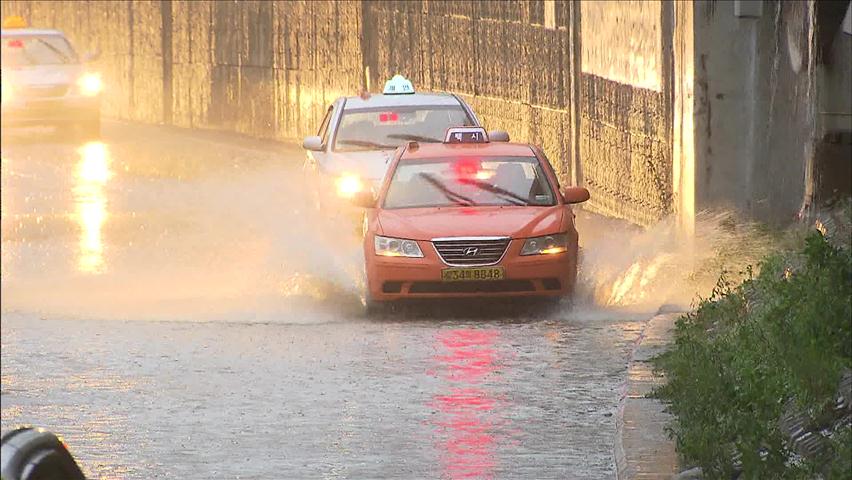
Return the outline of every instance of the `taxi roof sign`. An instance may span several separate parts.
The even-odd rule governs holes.
[[[396,74],[384,84],[383,94],[387,95],[404,94],[414,94],[415,91],[412,83],[402,75]]]
[[[7,29],[18,29],[27,28],[27,23],[25,19],[21,16],[13,15],[5,18],[2,23],[2,28]]]
[[[482,143],[489,143],[489,138],[486,130],[482,127],[452,127],[447,130],[445,138],[443,143],[448,144],[459,144]]]

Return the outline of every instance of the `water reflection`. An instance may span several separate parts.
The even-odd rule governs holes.
[[[433,406],[442,413],[436,424],[441,443],[438,450],[442,452],[443,478],[457,479],[468,478],[493,478],[496,465],[497,428],[501,426],[504,407],[502,400],[495,398],[488,387],[487,381],[499,364],[499,355],[494,347],[495,341],[499,336],[498,330],[455,329],[437,335],[438,349],[443,353],[435,357],[441,377],[449,382],[448,391],[440,393],[433,398]]]
[[[81,230],[79,244],[78,269],[84,273],[102,273],[104,268],[102,229],[108,217],[107,206],[107,201],[104,188],[111,175],[109,168],[109,153],[106,145],[100,142],[91,142],[82,146],[78,151],[80,157],[75,176],[74,194],[76,205],[76,218]]]

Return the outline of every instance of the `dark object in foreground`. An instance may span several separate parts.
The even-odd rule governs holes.
[[[41,428],[21,427],[4,434],[0,440],[0,474],[4,480],[86,480],[84,475],[65,445],[55,434]]]

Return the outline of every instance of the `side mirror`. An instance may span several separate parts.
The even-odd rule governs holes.
[[[375,208],[376,204],[376,197],[372,191],[368,189],[369,190],[362,190],[355,194],[350,200],[352,204],[358,207],[365,208]]]
[[[491,130],[487,132],[489,141],[494,142],[509,142],[510,140],[509,134],[504,130]]]
[[[572,204],[581,203],[587,201],[590,197],[590,193],[586,188],[580,187],[564,187],[562,193],[563,197],[566,203]]]
[[[312,151],[323,151],[322,141],[321,137],[317,136],[309,136],[304,138],[302,145],[304,149]]]
[[[84,55],[82,59],[84,63],[87,63],[95,61],[99,59],[101,55],[100,49],[96,49],[96,50],[89,52],[88,52]]]

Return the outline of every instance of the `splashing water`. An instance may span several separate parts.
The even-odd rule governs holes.
[[[694,237],[688,237],[679,232],[674,219],[666,219],[647,229],[629,225],[622,221],[584,214],[579,215],[578,222],[582,244],[579,301],[606,307],[612,306],[651,310],[670,304],[680,309],[687,309],[697,296],[706,296],[712,288],[723,271],[736,275],[757,262],[772,246],[774,240],[756,225],[737,221],[731,212],[714,213],[704,212],[697,216]]]

